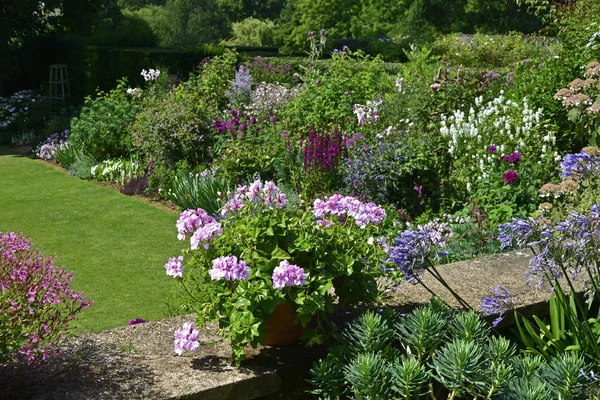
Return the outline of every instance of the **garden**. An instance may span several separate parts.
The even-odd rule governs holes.
[[[131,76],[106,81],[78,105],[53,110],[42,90],[18,90],[0,99],[0,364],[40,368],[51,359],[64,356],[64,344],[78,335],[176,316],[179,323],[168,342],[171,357],[194,359],[204,346],[207,330],[229,346],[228,365],[244,368],[264,348],[298,343],[324,349],[311,368],[297,372],[303,379],[302,398],[345,399],[600,399],[600,46],[600,5],[591,0],[560,4],[533,0],[513,4],[528,11],[510,23],[537,28],[536,35],[498,34],[484,24],[471,26],[479,10],[450,22],[421,20],[415,9],[395,31],[405,35],[359,41],[355,19],[349,19],[353,37],[336,22],[299,33],[289,24],[261,20],[233,22],[233,37],[187,72],[150,62]],[[549,298],[544,312],[529,314],[517,309],[518,298],[498,280],[476,304],[465,300],[441,271],[452,263],[521,250],[530,256],[522,281]],[[304,51],[299,57],[255,57],[242,50],[243,44],[266,45]],[[398,311],[392,299],[414,285],[428,291],[429,302]],[[123,14],[132,20],[176,11],[172,3],[131,7]],[[305,28],[303,0],[281,13]],[[266,30],[252,43],[240,43],[250,25]],[[186,39],[185,32],[173,37],[151,24],[161,43]],[[118,37],[117,31],[97,30],[94,40]],[[435,280],[457,308],[425,283]],[[420,40],[413,39],[420,20],[424,24]]]

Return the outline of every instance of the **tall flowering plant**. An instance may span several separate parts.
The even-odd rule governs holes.
[[[42,345],[64,338],[71,322],[75,317],[76,313],[93,304],[90,300],[86,300],[83,293],[74,291],[71,287],[73,274],[54,264],[54,259],[34,250],[30,241],[22,235],[14,232],[0,233],[0,359],[12,352],[29,362],[44,360],[53,354],[48,347]]]
[[[168,274],[179,280],[186,294],[187,303],[198,315],[196,322],[199,327],[210,321],[217,321],[221,329],[219,333],[231,342],[234,362],[239,363],[244,357],[244,347],[249,343],[254,346],[265,343],[268,323],[276,307],[289,300],[297,313],[297,322],[306,327],[313,319],[318,325],[312,332],[312,340],[319,340],[321,323],[337,297],[341,304],[374,303],[379,295],[376,278],[387,273],[381,262],[386,257],[381,238],[381,222],[386,217],[384,210],[372,203],[366,204],[354,198],[337,195],[323,199],[317,199],[312,210],[302,211],[288,207],[286,195],[272,182],[257,180],[249,185],[239,186],[224,205],[218,218],[209,215],[203,210],[187,210],[182,213],[177,224],[180,239],[190,239],[190,247],[183,252],[183,256],[171,258],[165,267]],[[196,326],[188,324],[180,330],[175,341],[176,353],[197,348],[198,337]]]

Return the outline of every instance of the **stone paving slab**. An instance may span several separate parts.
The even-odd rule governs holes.
[[[278,392],[280,385],[280,378],[274,368],[253,365],[240,368],[232,367],[230,361],[230,347],[223,341],[201,347],[198,351],[179,357],[173,351],[174,331],[193,316],[183,316],[74,337],[62,350],[62,354],[39,370],[28,371],[25,367],[9,370],[7,366],[0,365],[0,398],[57,399],[65,400],[96,399],[163,399],[210,400],[233,399],[248,400]],[[201,342],[217,341],[215,325],[201,330]]]

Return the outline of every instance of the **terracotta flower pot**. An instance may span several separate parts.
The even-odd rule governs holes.
[[[284,303],[277,306],[268,323],[264,325],[268,331],[266,342],[267,345],[287,345],[297,342],[304,332],[304,329],[300,323],[294,324],[297,314],[293,306],[292,302],[288,300]]]

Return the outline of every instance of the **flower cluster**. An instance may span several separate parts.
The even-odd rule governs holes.
[[[590,174],[598,172],[598,168],[600,165],[600,156],[590,154],[590,152],[584,149],[579,153],[565,155],[561,163],[561,178],[571,178],[582,179],[586,174]]]
[[[224,132],[229,132],[229,135],[241,138],[246,131],[250,126],[256,124],[257,120],[249,115],[241,111],[234,109],[229,111],[230,120],[214,120],[214,127],[217,128],[217,132],[220,134]]]
[[[316,199],[313,205],[313,213],[318,219],[317,223],[323,226],[329,226],[333,222],[327,218],[336,217],[344,224],[346,217],[352,217],[357,225],[363,229],[370,223],[378,226],[386,216],[385,210],[374,203],[364,203],[354,197],[348,196],[344,196],[340,194],[335,194],[330,197],[325,197],[324,200]]]
[[[224,279],[229,281],[246,280],[250,277],[250,268],[243,259],[238,261],[237,256],[223,256],[216,259],[212,260],[212,264],[213,268],[208,271],[212,280],[217,280]]]
[[[509,164],[515,164],[519,162],[521,158],[521,156],[520,152],[516,151],[509,155],[503,155],[500,157],[500,161],[506,160]]]
[[[499,314],[498,318],[491,323],[495,327],[501,322],[506,311],[514,309],[515,303],[515,296],[509,291],[501,286],[495,286],[490,288],[492,295],[491,297],[487,296],[483,299],[481,307],[484,315],[492,315]]]
[[[47,138],[39,147],[35,152],[36,156],[37,157],[44,160],[50,160],[54,159],[58,151],[65,148],[69,146],[69,138],[70,130],[68,129],[61,133],[56,133]]]
[[[359,125],[363,125],[367,123],[376,123],[379,118],[379,106],[384,102],[380,97],[374,101],[367,101],[367,105],[353,104],[353,111],[357,118]]]
[[[173,277],[177,278],[177,277],[181,278],[182,276],[183,270],[184,268],[182,263],[183,261],[183,256],[178,256],[180,257],[175,257],[169,258],[168,262],[165,264],[166,274]]]
[[[182,325],[182,327],[176,330],[175,333],[174,349],[175,353],[181,356],[184,351],[193,351],[197,350],[200,346],[199,341],[199,331],[195,326],[193,322],[187,322]]]
[[[287,198],[273,182],[267,181],[263,184],[262,180],[258,179],[249,185],[238,186],[236,192],[224,206],[221,211],[222,215],[237,211],[251,204],[262,204],[269,208],[284,208],[287,204]]]
[[[236,72],[235,76],[235,80],[230,82],[230,87],[226,94],[226,95],[233,104],[239,104],[240,102],[244,102],[249,99],[252,91],[252,83],[253,85],[250,69],[245,67],[242,64]]]
[[[325,171],[331,171],[336,168],[342,155],[343,150],[342,145],[342,138],[337,127],[332,134],[318,134],[315,129],[311,129],[308,136],[307,141],[303,149],[304,156],[303,158],[304,170],[309,172],[315,169]]]
[[[540,138],[540,131],[543,127],[542,114],[542,109],[530,109],[526,99],[520,104],[505,98],[502,92],[499,96],[484,105],[482,97],[476,98],[474,106],[466,113],[457,109],[451,116],[442,116],[440,132],[444,137],[448,138],[448,152],[455,156],[455,165],[460,171],[468,189],[476,188],[478,181],[488,178],[491,172],[497,166],[497,158],[492,154],[497,150],[503,154],[508,154],[501,159],[513,164],[520,160],[522,154],[527,154],[528,161],[549,170],[560,157],[556,149],[556,138],[553,132],[548,132]]]
[[[63,333],[69,329],[69,325],[75,318],[76,313],[93,304],[91,300],[85,300],[83,293],[74,291],[71,287],[71,282],[74,278],[73,274],[54,264],[54,259],[32,249],[32,244],[28,239],[20,234],[11,232],[0,233],[0,312],[3,316],[2,336],[0,334],[0,349],[17,348],[19,355],[28,361],[39,359],[43,360],[50,355],[47,350],[39,348],[42,343],[64,338]]]
[[[40,105],[42,99],[40,95],[35,95],[33,91],[29,90],[24,90],[22,91],[16,92],[7,98],[0,97],[0,129],[15,128],[15,131],[21,125],[29,120],[30,109],[35,105]]]
[[[273,114],[283,107],[298,94],[299,90],[298,88],[293,88],[289,89],[282,85],[274,83],[263,83],[258,84],[252,93],[250,103],[247,108],[249,113],[256,116],[264,116]]]
[[[301,286],[306,283],[307,275],[303,268],[290,264],[288,260],[284,260],[280,262],[279,266],[274,269],[272,274],[273,286],[276,290],[281,290],[285,287],[292,286]]]
[[[160,74],[160,70],[149,69],[147,72],[144,68],[141,73],[141,74],[144,78],[145,81],[152,81],[156,80],[159,76]]]
[[[211,216],[207,212],[200,208],[196,210],[189,209],[182,212],[176,224],[179,240],[184,240],[188,234],[191,234],[190,244],[193,251],[202,243],[205,249],[208,249],[210,241],[215,237],[222,234],[222,226]]]
[[[507,170],[503,176],[504,182],[509,185],[515,184],[518,178],[518,174],[516,171],[512,170]]]
[[[140,93],[141,92],[140,89],[136,88],[128,88],[126,91],[127,94],[132,95],[136,95]]]
[[[443,255],[448,255],[443,249],[446,245],[446,240],[452,236],[453,232],[449,224],[445,222],[432,221],[425,225],[419,225],[414,229],[408,229],[402,232],[395,240],[395,245],[389,247],[388,253],[390,261],[394,263],[404,275],[406,281],[416,284],[419,282],[418,276],[423,269],[428,267],[431,258],[436,259]]]
[[[596,294],[592,287],[597,286],[597,262],[600,258],[600,239],[597,233],[600,228],[600,204],[596,204],[586,214],[571,212],[567,219],[552,225],[548,219],[528,219],[514,218],[508,223],[499,225],[501,249],[513,246],[520,248],[527,247],[536,249],[536,253],[529,262],[529,268],[525,275],[528,279],[529,284],[534,284],[538,289],[548,282],[552,284],[558,279],[569,274],[571,281],[575,281],[583,274],[587,283],[593,283],[587,292],[588,298]]]

